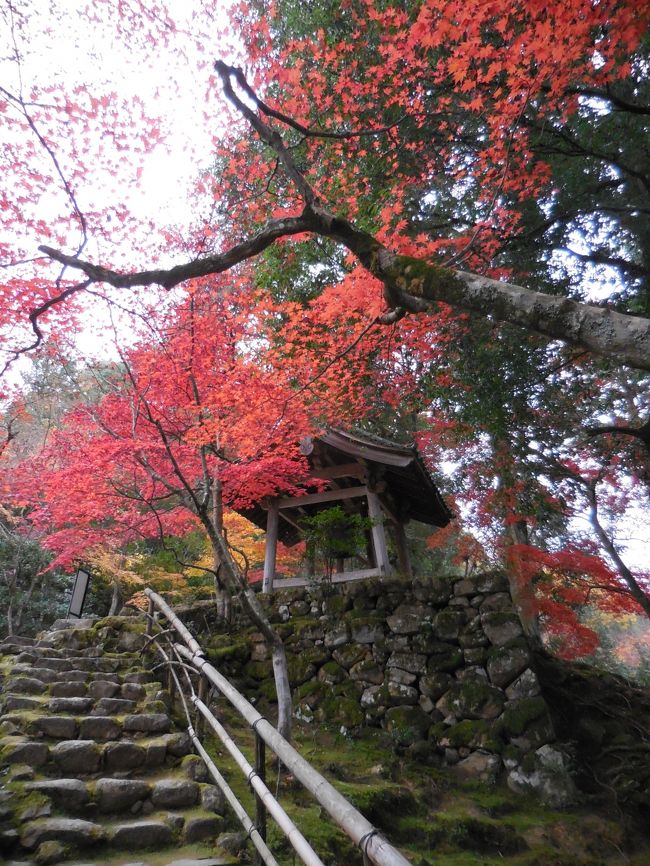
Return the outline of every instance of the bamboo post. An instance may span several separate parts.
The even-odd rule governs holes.
[[[408,547],[408,542],[403,523],[398,521],[393,524],[394,528],[395,539],[400,569],[405,576],[411,578],[413,577],[411,562]]]
[[[208,691],[208,683],[205,677],[201,674],[199,674],[199,679],[197,693],[198,699],[204,703],[206,702]],[[198,737],[203,737],[205,732],[205,724],[203,716],[197,708],[196,712],[195,723],[195,729]]]
[[[383,514],[378,495],[372,491],[368,490],[367,494],[368,510],[369,516],[373,522],[371,530],[374,550],[376,560],[376,564],[381,574],[387,575],[391,573],[391,568],[388,556],[383,519]]]
[[[267,524],[266,537],[265,556],[263,578],[263,593],[269,593],[273,591],[273,582],[275,574],[279,520],[279,508],[277,502],[270,504],[267,514]]]
[[[154,619],[155,607],[153,599],[149,596],[148,603],[146,633],[147,636],[151,636],[153,632],[153,625]]]
[[[256,731],[255,734],[255,769],[258,777],[265,783],[266,775],[266,745],[264,741]],[[259,792],[255,791],[256,811],[256,825],[261,838],[266,841],[267,830],[266,809],[264,802]],[[258,853],[258,860],[259,866],[261,866],[261,859]]]

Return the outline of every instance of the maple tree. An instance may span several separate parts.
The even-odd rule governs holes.
[[[81,19],[111,30],[138,62],[155,42],[156,53],[185,64],[205,89],[204,124],[213,138],[212,154],[197,165],[193,229],[183,232],[139,218],[122,191],[146,170],[145,154],[158,146],[173,125],[138,94],[112,94],[105,80],[71,86],[60,75],[40,80],[29,60],[31,28],[36,26],[24,7],[2,6],[13,48],[7,54],[22,74],[1,93],[9,127],[3,159],[18,193],[4,192],[2,259],[13,267],[1,290],[6,360],[55,333],[61,347],[83,318],[84,298],[127,311],[141,304],[148,320],[177,302],[185,305],[197,285],[218,298],[224,290],[218,275],[228,270],[249,304],[249,338],[264,325],[289,389],[325,401],[320,418],[334,409],[347,418],[370,417],[373,401],[417,418],[416,431],[434,463],[452,457],[466,473],[460,485],[481,529],[509,539],[511,551],[534,539],[556,553],[567,545],[567,502],[560,493],[569,471],[642,481],[634,442],[620,463],[615,433],[589,445],[604,456],[598,468],[577,431],[581,424],[641,427],[644,376],[620,370],[620,365],[650,369],[650,324],[640,315],[646,253],[637,217],[647,206],[647,170],[629,152],[594,139],[595,132],[625,112],[642,123],[646,114],[641,43],[649,12],[626,0],[548,5],[542,3],[426,2],[411,5],[354,0],[343,4],[282,2],[234,5],[229,27],[202,9],[181,23],[164,7],[154,15],[141,3],[118,9],[98,0],[81,10]],[[624,209],[629,256],[609,251],[609,262],[630,278],[611,304],[595,305],[560,292],[550,258],[532,268],[530,250],[556,212],[569,209],[555,162],[585,148],[580,126],[593,138],[590,174],[572,184],[608,190],[607,208],[582,202],[562,222],[565,240],[580,219]],[[135,513],[122,504],[102,526],[100,497],[74,516],[85,533],[108,536]],[[234,46],[240,38],[248,73],[209,55],[209,45]],[[592,228],[591,252],[576,254],[597,263],[605,257],[602,229]],[[170,92],[187,85],[172,62],[163,77]],[[195,463],[213,422],[206,416],[192,445]],[[624,511],[639,490],[626,483],[613,511]],[[154,391],[167,385],[154,375],[141,411],[155,410]],[[264,468],[268,478],[293,475],[279,462]],[[164,531],[181,531],[187,524],[163,513]],[[259,418],[239,427],[243,450]],[[245,478],[250,495],[260,495],[259,474]],[[314,421],[306,410],[293,432]],[[74,451],[74,435],[56,445]],[[584,351],[609,359],[599,367]],[[260,300],[252,287],[271,289]],[[233,411],[243,405],[233,392]]]

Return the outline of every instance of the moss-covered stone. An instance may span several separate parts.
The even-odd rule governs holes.
[[[326,685],[333,685],[342,682],[346,679],[347,675],[346,671],[335,661],[329,661],[321,667],[318,673],[318,679]]]
[[[426,739],[431,723],[431,717],[418,706],[400,706],[388,709],[385,718],[385,728],[395,742],[403,746],[407,746],[419,740]]]
[[[454,672],[462,666],[463,662],[463,652],[459,647],[439,641],[431,644],[428,651],[429,655],[427,666],[428,673],[432,674],[440,672],[449,673]]]
[[[495,724],[495,729],[507,737],[515,736],[523,734],[529,724],[543,715],[547,713],[546,703],[541,696],[510,702],[505,708],[501,716]]]
[[[368,656],[369,649],[364,645],[350,643],[343,646],[338,647],[332,651],[332,658],[342,667],[348,670],[354,665],[358,663]]]
[[[316,667],[303,655],[292,655],[287,655],[287,664],[289,680],[292,687],[299,685],[311,679],[316,673]]]
[[[250,661],[244,666],[243,671],[246,676],[259,681],[263,681],[271,677],[273,672],[271,660],[260,660],[258,661]]]
[[[321,702],[316,712],[316,716],[318,720],[327,724],[339,725],[347,729],[353,729],[360,726],[364,723],[365,718],[364,714],[359,705],[358,701],[352,698],[334,695],[330,695]]]
[[[481,678],[468,677],[460,682],[454,683],[443,697],[440,702],[447,711],[462,719],[496,719],[501,713],[505,700],[502,692],[488,684]]]

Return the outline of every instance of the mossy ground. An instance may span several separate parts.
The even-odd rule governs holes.
[[[380,731],[368,728],[355,737],[319,725],[295,724],[294,741],[303,756],[328,778],[415,866],[572,866],[642,866],[650,862],[650,838],[642,840],[637,832],[627,831],[615,815],[605,816],[583,808],[559,812],[543,807],[538,801],[517,795],[505,787],[459,780],[450,769],[432,767],[394,752],[389,739]],[[266,778],[269,786],[327,866],[362,866],[362,857],[346,835],[337,829],[301,784],[269,763]],[[213,740],[210,751],[251,816],[255,814],[252,794],[240,772],[221,747]],[[253,764],[253,734],[241,726],[229,710],[221,708],[222,716],[237,743]],[[281,866],[294,865],[293,851],[269,818],[269,843]]]

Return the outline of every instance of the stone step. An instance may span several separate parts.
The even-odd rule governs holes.
[[[173,764],[192,751],[191,743],[187,734],[179,733],[162,733],[158,736],[143,735],[139,738],[102,741],[95,739],[79,739],[61,740],[53,744],[20,736],[6,736],[0,739],[0,761],[7,765],[25,764],[42,772],[59,775],[92,776],[102,772],[113,773],[128,773],[135,770],[158,768],[168,763]]]
[[[54,740],[94,739],[101,740],[117,740],[125,736],[130,737],[140,733],[160,734],[170,732],[171,723],[167,712],[141,712],[121,716],[111,715],[89,715],[85,716],[57,715],[46,713],[36,714],[32,709],[31,713],[10,712],[0,717],[0,734],[9,735],[22,735],[34,738],[46,738]],[[148,709],[164,709],[164,705],[157,701],[149,703]]]
[[[146,817],[107,822],[93,821],[78,818],[60,817],[45,817],[26,822],[21,829],[19,839],[21,847],[30,853],[46,842],[58,842],[70,848],[81,850],[109,845],[113,850],[139,851],[180,844],[193,844],[216,836],[223,827],[223,818],[198,808],[189,812],[173,813],[157,811]]]
[[[26,650],[21,651],[16,657],[16,663],[63,669],[75,668],[90,671],[104,671],[111,672],[130,667],[141,667],[142,661],[140,654],[122,653],[109,656],[105,656],[93,648],[86,651],[65,651],[53,648],[40,650],[34,646]]]
[[[36,792],[49,800],[47,817],[54,810],[64,810],[69,814],[89,820],[97,820],[104,816],[127,813],[132,817],[138,815],[146,816],[155,811],[166,810],[179,810],[200,808],[210,813],[223,815],[225,808],[224,796],[217,787],[189,779],[181,770],[179,775],[150,778],[144,777],[125,779],[103,777],[87,783],[78,778],[44,779],[25,783],[24,788],[26,792]]]

